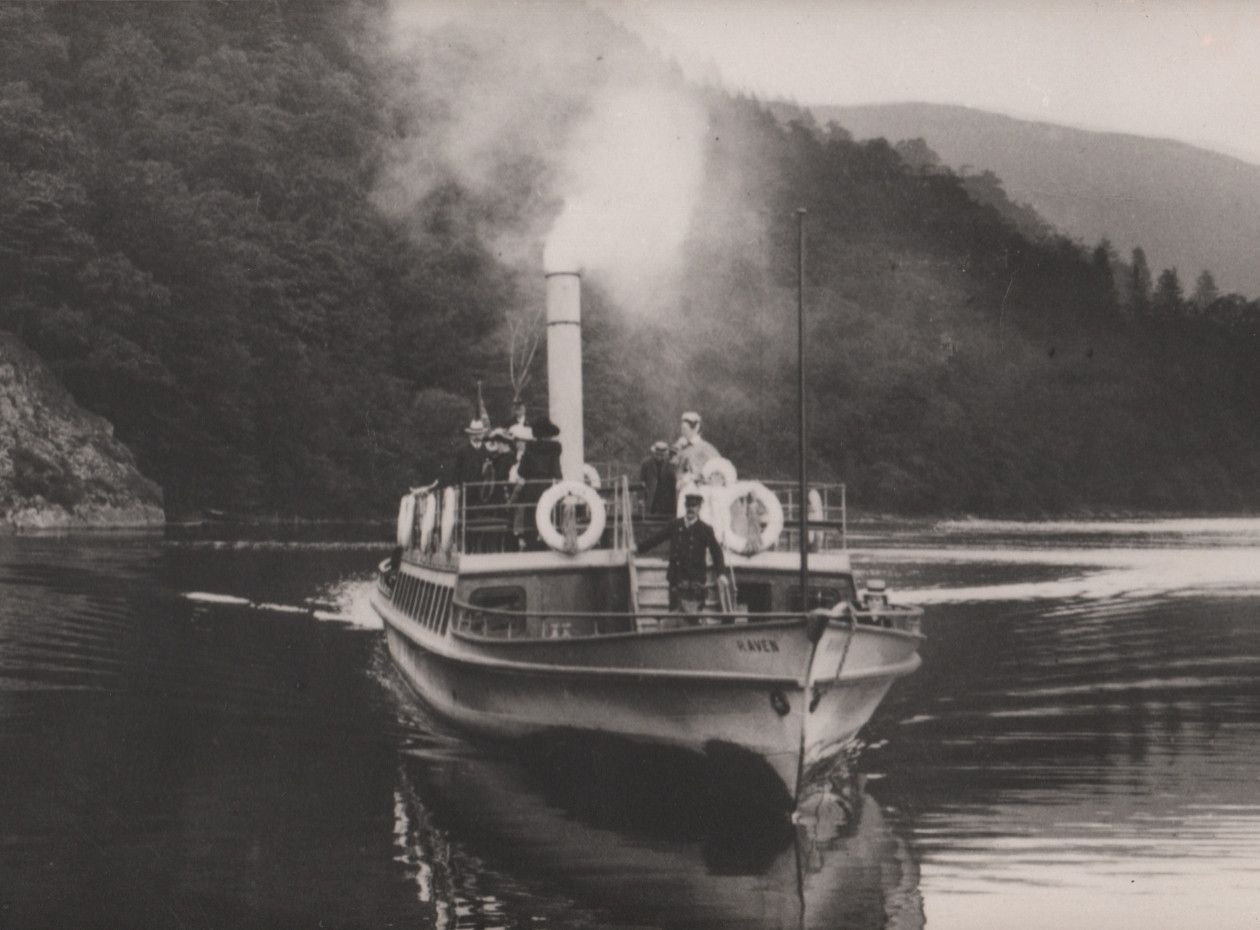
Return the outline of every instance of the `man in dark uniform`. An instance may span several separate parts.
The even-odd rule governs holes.
[[[649,537],[639,544],[638,549],[647,551],[666,540],[670,540],[670,552],[667,577],[670,589],[670,609],[689,615],[697,614],[704,607],[707,576],[706,551],[711,557],[719,578],[719,584],[725,583],[725,566],[723,554],[712,527],[698,518],[703,495],[690,493],[685,496],[685,516],[671,520],[662,531]]]

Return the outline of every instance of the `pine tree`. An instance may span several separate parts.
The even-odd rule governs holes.
[[[1134,247],[1132,254],[1130,277],[1130,286],[1129,309],[1134,317],[1141,318],[1149,315],[1152,278],[1144,251],[1141,247]]]
[[[1095,292],[1098,309],[1103,317],[1110,318],[1115,316],[1118,300],[1113,264],[1115,258],[1113,249],[1108,239],[1103,238],[1093,251],[1091,259],[1092,283]]]
[[[1184,296],[1176,268],[1170,268],[1165,270],[1160,274],[1152,299],[1152,307],[1156,315],[1162,318],[1169,319],[1179,316],[1184,311]]]
[[[1209,270],[1204,269],[1197,278],[1194,292],[1189,305],[1197,315],[1202,315],[1220,296],[1214,278]]]

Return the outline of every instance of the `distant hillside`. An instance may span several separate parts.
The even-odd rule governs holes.
[[[1084,130],[1021,120],[963,107],[913,103],[909,104],[812,108],[820,124],[834,119],[860,139],[884,136],[891,142],[922,136],[953,170],[994,171],[1002,180],[1010,198],[1029,204],[1055,228],[1089,245],[1107,236],[1123,258],[1136,246],[1142,246],[1154,271],[1175,266],[1183,282],[1192,282],[1205,267],[1213,273],[1219,288],[1256,297],[1260,289],[1260,166],[1174,141]]]
[[[161,489],[137,470],[132,452],[114,437],[112,426],[102,418],[81,409],[42,361],[11,334],[0,331],[0,528],[104,527],[161,525],[164,521]]]
[[[653,217],[617,224],[619,269],[584,268],[582,307],[587,459],[638,462],[687,408],[703,412],[706,435],[747,475],[792,476],[795,422],[798,207],[807,208],[806,313],[811,475],[846,482],[855,504],[877,511],[1023,515],[1127,511],[1260,511],[1260,300],[1186,298],[1147,227],[1137,226],[1156,272],[1148,288],[1116,257],[1042,232],[971,159],[976,175],[908,169],[917,147],[864,141],[715,88],[700,89],[589,5],[564,10],[563,25],[506,4],[497,16],[456,18],[417,35],[408,53],[397,52],[378,0],[325,4],[283,0],[265,4],[0,4],[0,324],[41,358],[78,404],[105,419],[53,416],[70,398],[31,407],[23,366],[0,370],[0,435],[0,512],[37,497],[69,511],[123,489],[152,509],[158,498],[134,469],[111,473],[110,426],[164,491],[167,511],[362,517],[390,512],[401,489],[438,478],[482,392],[492,416],[505,414],[514,385],[507,357],[537,331],[544,294],[542,243],[570,203],[590,203],[573,170],[592,161],[589,142],[620,137],[628,86],[664,101],[702,148],[674,261],[686,274],[654,276],[637,249],[660,231]],[[1084,156],[1056,181],[1065,191],[1092,190],[1121,169]],[[655,169],[662,179],[685,163],[658,141],[612,152],[611,166],[671,152]],[[532,416],[547,409],[544,348],[526,392]],[[608,206],[657,202],[651,184],[634,184],[604,199]],[[1226,287],[1242,287],[1204,233],[1205,260]],[[999,135],[983,150],[1052,152],[1050,141],[1016,143]],[[1133,156],[1156,180],[1157,158]],[[1191,210],[1162,198],[1179,222]],[[1235,235],[1244,226],[1209,207]]]

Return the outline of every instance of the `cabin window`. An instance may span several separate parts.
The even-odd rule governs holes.
[[[524,588],[519,586],[509,587],[490,587],[478,589],[471,594],[470,602],[473,606],[502,611],[523,612],[526,606],[526,593]]]
[[[435,585],[430,582],[426,582],[424,586],[424,590],[418,614],[418,618],[424,625],[428,626],[428,618],[432,608],[433,602],[437,589]]]
[[[438,632],[444,634],[446,629],[450,613],[450,605],[453,598],[454,588],[445,588],[443,592],[440,612],[438,616]]]
[[[772,592],[772,584],[765,582],[750,582],[742,581],[738,583],[737,594],[738,603],[744,606],[750,614],[763,613],[769,613],[773,611]]]
[[[426,622],[427,626],[431,629],[436,629],[440,622],[440,618],[444,612],[447,598],[451,589],[439,585],[435,585],[434,594],[430,604],[429,613]]]
[[[855,600],[852,582],[847,579],[827,579],[826,584],[809,586],[809,603],[802,608],[799,584],[787,589],[787,609],[791,612],[804,610],[827,609],[834,607],[842,601],[852,602]]]
[[[410,588],[407,607],[407,612],[410,616],[414,617],[416,613],[416,609],[419,598],[423,590],[423,583],[413,578]]]
[[[519,586],[497,586],[483,588],[473,591],[470,596],[469,601],[474,608],[482,608],[497,612],[479,614],[479,620],[484,635],[495,637],[509,637],[520,631],[526,602],[526,593],[524,588]]]
[[[411,585],[408,597],[407,608],[406,608],[408,615],[414,617],[417,603],[420,594],[423,588],[423,583],[413,579]]]
[[[412,613],[414,618],[423,624],[424,615],[432,587],[432,583],[427,581],[421,581]]]

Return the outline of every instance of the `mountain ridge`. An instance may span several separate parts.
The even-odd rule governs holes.
[[[994,171],[1012,199],[1029,205],[1057,230],[1089,245],[1107,237],[1122,256],[1141,246],[1154,269],[1176,268],[1183,282],[1188,284],[1204,269],[1211,271],[1220,287],[1253,296],[1260,293],[1260,264],[1255,259],[1253,243],[1260,239],[1260,164],[1178,140],[1095,130],[1029,120],[961,105],[904,103],[857,106],[816,106],[810,108],[819,122],[835,121],[858,138],[886,137],[891,142],[920,137],[954,170]]]

